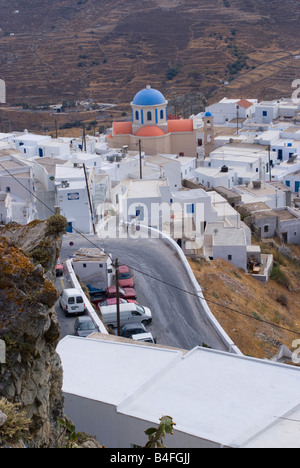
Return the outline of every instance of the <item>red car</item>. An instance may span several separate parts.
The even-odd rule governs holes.
[[[56,276],[62,276],[63,274],[63,264],[60,257],[59,259],[58,257],[56,268]]]
[[[123,288],[133,288],[134,286],[134,281],[133,281],[131,272],[129,268],[130,267],[124,266],[126,265],[121,265],[119,268],[119,285]]]
[[[134,289],[130,288],[119,288],[120,299],[121,298],[128,300],[135,300],[136,298],[136,293]],[[115,298],[117,293],[117,291],[116,286],[113,286],[106,289],[107,297],[110,298]]]
[[[116,297],[114,298],[108,298],[101,301],[100,301],[98,305],[101,306],[106,306],[115,305],[117,303],[117,299]],[[122,298],[119,299],[120,304],[127,303],[127,300]]]

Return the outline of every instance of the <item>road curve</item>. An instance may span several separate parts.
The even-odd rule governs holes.
[[[135,286],[139,303],[151,309],[153,317],[153,321],[147,328],[157,340],[158,344],[189,350],[199,345],[206,345],[217,350],[228,351],[225,344],[204,313],[195,292],[189,277],[177,253],[162,239],[141,238],[137,239],[109,239],[101,240],[96,236],[89,235],[67,234],[64,238],[61,254],[63,262],[65,260],[81,247],[85,248],[97,246],[118,259],[120,263],[126,264],[134,269]]]

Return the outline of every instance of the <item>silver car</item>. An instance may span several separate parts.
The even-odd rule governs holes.
[[[92,333],[95,332],[99,332],[99,328],[95,325],[92,319],[88,316],[81,316],[76,319],[74,326],[75,335],[78,336],[82,337],[86,337]]]

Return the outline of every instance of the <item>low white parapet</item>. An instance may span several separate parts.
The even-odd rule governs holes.
[[[85,304],[86,306],[87,312],[93,321],[95,325],[99,328],[99,332],[101,333],[108,334],[108,332],[105,326],[94,309],[94,308],[87,297],[82,288],[79,282],[73,269],[72,262],[69,258],[65,263],[65,267],[64,271],[67,275],[74,288],[79,289],[84,299]]]
[[[156,229],[146,226],[141,225],[140,229],[149,231],[156,233],[158,237],[165,239],[178,254],[180,259],[184,266],[197,295],[202,309],[216,331],[226,346],[229,352],[234,354],[243,355],[243,354],[230,338],[225,331],[221,326],[212,313],[203,295],[203,292],[199,284],[187,259],[184,253],[177,243],[170,237],[162,232]]]

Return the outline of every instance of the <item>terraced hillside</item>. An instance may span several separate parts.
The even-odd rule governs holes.
[[[92,98],[100,102],[118,102],[127,105],[138,90],[149,83],[154,87],[158,87],[169,99],[193,91],[202,91],[208,99],[215,99],[220,96],[253,96],[266,99],[292,95],[291,83],[296,78],[300,78],[300,36],[298,32],[300,6],[298,1],[289,0],[188,0],[0,0],[0,77],[7,82],[7,98],[9,103],[32,102],[36,103],[55,102],[65,99]]]

